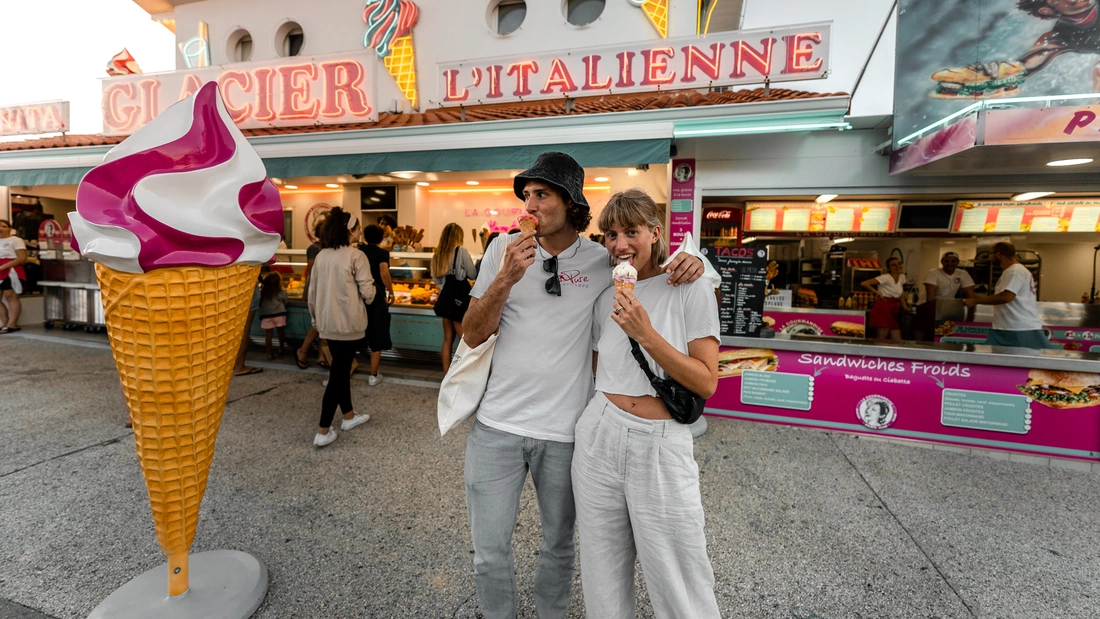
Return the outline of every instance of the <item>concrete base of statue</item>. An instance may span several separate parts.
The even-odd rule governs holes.
[[[168,565],[163,564],[136,577],[111,594],[89,615],[89,619],[245,619],[252,616],[265,597],[268,586],[267,568],[262,562],[247,553],[229,550],[216,550],[190,555],[189,589],[179,596],[167,595]]]
[[[696,422],[689,425],[689,428],[693,437],[697,438],[701,436],[706,432],[708,425],[706,416],[701,416]]]

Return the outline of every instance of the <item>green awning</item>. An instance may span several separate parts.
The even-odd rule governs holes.
[[[554,150],[571,154],[583,167],[620,167],[669,162],[671,140],[667,138],[586,143],[454,149],[448,150],[274,158],[264,159],[269,177],[290,178],[305,176],[327,176],[341,174],[384,174],[396,171],[413,170],[424,172],[493,170],[527,168],[541,153]],[[63,185],[77,183],[90,168],[80,167],[0,171],[0,185],[13,186]]]
[[[424,172],[493,170],[527,168],[542,152],[559,151],[572,155],[582,167],[616,167],[669,162],[671,140],[667,138],[572,144],[538,145],[444,150],[280,158],[264,159],[270,177],[289,178],[304,176],[324,176],[342,174],[384,174],[396,171],[414,170]]]

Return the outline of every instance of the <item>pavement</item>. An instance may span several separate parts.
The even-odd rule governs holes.
[[[712,418],[707,433],[696,440],[708,542],[722,617],[803,619],[956,618],[1094,618],[1100,615],[1100,474],[864,439],[842,434]],[[245,550],[269,568],[270,588],[255,618],[346,617],[475,618],[478,614],[462,478],[467,423],[440,439],[435,419],[436,367],[383,362],[387,380],[371,388],[362,377],[352,387],[358,412],[370,412],[372,419],[320,451],[311,445],[323,389],[319,372],[298,370],[290,359],[259,363],[265,372],[233,379],[192,552],[220,549]],[[119,586],[165,561],[156,538],[115,368],[104,336],[28,330],[0,337],[0,351],[8,368],[0,407],[0,575],[0,619],[82,618]],[[521,617],[535,617],[531,593],[539,536],[537,511],[529,482],[514,539]],[[578,570],[568,617],[584,617]],[[653,617],[639,569],[638,617]]]

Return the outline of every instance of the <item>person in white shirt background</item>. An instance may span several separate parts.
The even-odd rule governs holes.
[[[924,278],[920,301],[918,306],[914,339],[919,341],[931,336],[935,329],[936,300],[941,299],[955,299],[961,291],[966,299],[974,298],[975,283],[967,270],[959,269],[960,259],[956,252],[947,252],[941,258],[941,268],[931,269]],[[968,310],[967,321],[973,318],[973,310]]]
[[[992,346],[1020,347],[1035,349],[1052,348],[1049,338],[1044,331],[1039,314],[1034,280],[1029,270],[1016,260],[1016,248],[1009,242],[1000,242],[993,245],[991,252],[991,262],[998,263],[1003,272],[996,285],[994,295],[976,298],[968,298],[964,302],[968,308],[978,305],[994,305],[993,322],[985,343]]]
[[[899,320],[901,311],[911,311],[903,288],[907,282],[902,259],[891,256],[886,263],[887,272],[877,277],[866,280],[861,283],[862,287],[876,294],[880,297],[872,307],[870,314],[869,326],[875,329],[875,338],[901,341],[901,329]]]
[[[23,240],[13,234],[11,224],[6,220],[0,219],[0,296],[0,335],[19,331],[18,322],[21,311],[21,304],[18,296],[22,291],[26,276],[22,266],[27,260],[26,246]]]

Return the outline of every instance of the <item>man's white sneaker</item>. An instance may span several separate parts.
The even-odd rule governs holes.
[[[327,434],[316,433],[313,443],[315,447],[324,447],[334,442],[337,437],[337,432],[334,427],[330,427]]]
[[[368,383],[370,386],[374,386],[382,382],[384,377],[380,373],[376,375],[370,375],[368,378]]]
[[[365,413],[361,414],[357,413],[350,419],[343,418],[341,426],[341,430],[345,432],[369,421],[370,415]]]

